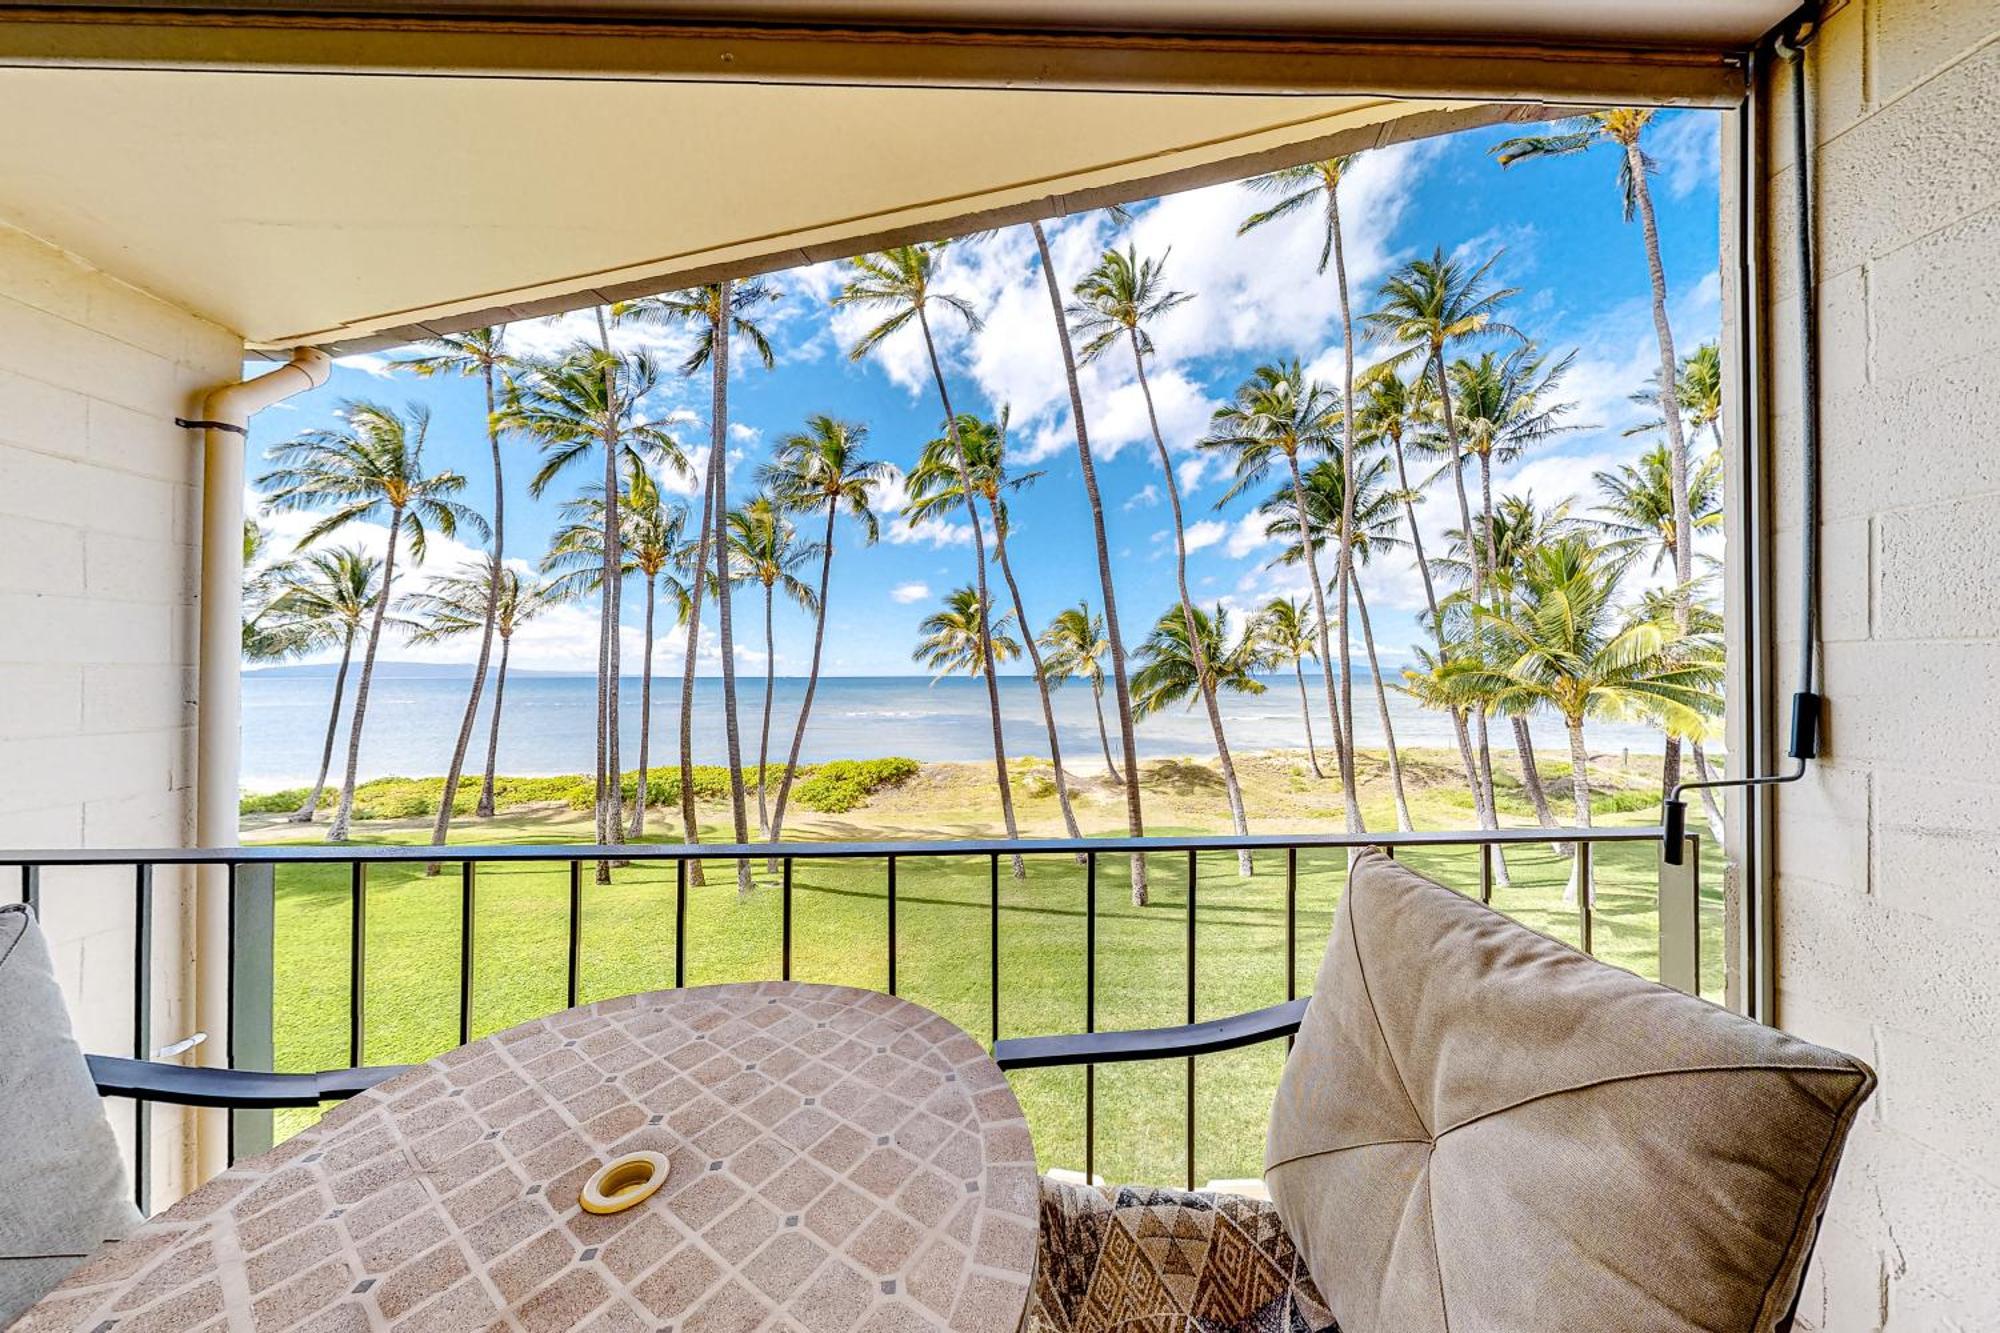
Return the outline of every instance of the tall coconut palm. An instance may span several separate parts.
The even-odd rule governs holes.
[[[1447,350],[1465,340],[1497,333],[1520,334],[1496,318],[1499,307],[1516,293],[1514,289],[1492,287],[1487,280],[1498,254],[1476,267],[1446,256],[1440,246],[1430,259],[1411,260],[1383,281],[1376,308],[1362,318],[1373,334],[1396,349],[1381,364],[1392,369],[1413,363],[1432,376],[1445,444],[1453,461],[1451,467],[1463,531],[1475,531],[1459,460],[1461,444],[1447,368]],[[1498,828],[1484,712],[1476,712],[1478,769],[1474,785],[1475,806],[1485,827]],[[1474,563],[1474,601],[1484,598],[1484,560]],[[1497,857],[1499,872],[1505,877],[1504,857]]]
[[[1118,612],[1102,503],[1088,432],[1075,355],[1065,311],[1061,285],[1041,222],[1030,222],[1056,327],[1079,461],[1092,527],[1104,612],[1105,640],[1111,665],[1111,678],[1120,730],[1120,745],[1129,781],[1119,776],[1118,768],[1107,759],[1107,765],[1124,789],[1128,835],[1136,839],[1145,833],[1126,651]],[[1129,863],[1134,902],[1143,903],[1148,895],[1145,854],[1134,852]]]
[[[1217,748],[1235,832],[1247,837],[1248,825],[1241,790],[1227,742],[1213,684],[1216,676],[1202,659],[1207,647],[1196,627],[1196,609],[1188,587],[1186,530],[1178,483],[1154,407],[1144,362],[1154,349],[1148,325],[1193,297],[1165,286],[1164,259],[1140,258],[1134,248],[1105,250],[1096,266],[1075,287],[1076,302],[1066,311],[1085,341],[1080,360],[1090,363],[1123,343],[1131,352],[1171,513],[1176,556],[1176,581],[1184,616],[1183,639],[1196,659],[1193,677],[1208,717]],[[1246,850],[1239,852],[1239,873],[1252,874],[1252,858]]]
[[[650,722],[657,607],[663,582],[684,623],[689,616],[687,584],[673,571],[683,552],[687,506],[664,498],[649,470],[629,463],[620,510],[622,577],[641,576],[645,586],[642,665],[640,742],[634,804],[627,835],[634,840],[642,836],[650,786]],[[561,508],[565,524],[556,532],[542,564],[542,572],[554,574],[549,596],[573,601],[598,590],[602,576],[603,497],[600,487],[593,486]]]
[[[1652,573],[1674,560],[1678,545],[1676,527],[1678,519],[1672,499],[1671,459],[1664,445],[1647,450],[1635,463],[1620,463],[1615,470],[1597,471],[1592,477],[1599,493],[1598,508],[1604,514],[1603,527],[1617,538],[1650,549]],[[1721,454],[1712,452],[1700,459],[1688,474],[1687,511],[1697,533],[1719,530],[1723,522]]]
[[[727,516],[728,553],[735,577],[759,585],[763,591],[765,675],[758,754],[758,827],[760,839],[769,839],[771,827],[768,788],[770,727],[775,679],[774,605],[779,592],[808,614],[818,614],[815,590],[796,574],[819,554],[813,543],[801,540],[796,528],[769,496],[760,495]]]
[[[1649,179],[1656,166],[1641,143],[1657,112],[1649,108],[1614,108],[1586,113],[1559,122],[1550,132],[1508,138],[1490,150],[1504,169],[1519,162],[1578,154],[1602,143],[1611,146],[1618,156],[1617,180],[1624,222],[1639,221],[1651,292],[1652,314],[1658,351],[1657,401],[1669,453],[1676,534],[1674,557],[1675,577],[1684,590],[1693,580],[1693,524],[1688,507],[1690,456],[1678,398],[1678,361],[1668,309],[1668,291]],[[1679,782],[1679,741],[1669,734],[1663,768],[1663,790]],[[1682,595],[1675,623],[1683,633],[1688,630],[1690,601]]]
[[[914,325],[921,335],[943,412],[945,429],[960,476],[962,502],[972,533],[975,563],[976,612],[984,617],[991,603],[986,576],[986,542],[965,453],[930,319],[932,303],[953,315],[968,329],[980,328],[980,317],[962,296],[936,287],[938,259],[945,247],[941,244],[906,246],[870,253],[851,261],[849,275],[833,299],[834,306],[884,312],[884,318],[861,335],[849,350],[850,360],[862,361],[900,331]],[[1019,836],[1006,761],[996,672],[989,645],[981,674],[987,691],[996,777],[1006,836],[1011,840]],[[1025,863],[1018,854],[1010,860],[1015,879],[1025,878]]]
[[[1474,359],[1456,359],[1450,370],[1461,449],[1454,451],[1447,466],[1462,469],[1468,456],[1478,460],[1481,500],[1475,553],[1489,579],[1504,567],[1496,525],[1492,481],[1494,465],[1514,463],[1529,449],[1582,426],[1565,420],[1575,404],[1557,398],[1560,385],[1576,356],[1573,352],[1552,364],[1529,342],[1501,356],[1487,350]],[[1509,719],[1525,787],[1542,826],[1556,826],[1537,765],[1529,716],[1518,710]],[[1479,583],[1478,563],[1474,564],[1474,583]]]
[[[732,343],[740,337],[767,371],[775,365],[774,351],[753,316],[779,298],[775,289],[759,281],[735,282],[728,279],[632,303],[627,309],[629,319],[691,328],[695,341],[680,370],[691,376],[707,365],[711,373],[710,454],[690,604],[699,611],[712,551],[719,652],[723,681],[725,737],[734,837],[739,844],[749,841],[735,674],[732,581],[727,575],[728,384]],[[682,690],[681,731],[681,795],[684,835],[691,844],[699,839],[694,814],[691,746],[693,686],[699,631],[698,616],[690,621]],[[747,894],[752,886],[748,861],[737,862],[738,890]],[[692,882],[701,883],[700,862],[691,863]]]
[[[529,484],[531,494],[540,497],[557,478],[601,452],[608,465],[598,492],[603,504],[599,600],[599,652],[596,821],[598,842],[608,844],[623,840],[621,777],[618,763],[620,575],[623,564],[619,477],[650,463],[685,473],[688,462],[664,415],[653,416],[652,398],[659,383],[659,368],[646,352],[609,352],[583,343],[558,359],[528,363],[512,381],[502,411],[503,423],[538,440],[543,462]],[[609,882],[609,864],[597,865],[597,882]]]
[[[998,421],[985,421],[971,414],[961,414],[957,423],[958,450],[946,436],[934,439],[923,446],[917,464],[908,477],[910,517],[926,518],[963,503],[957,457],[962,449],[974,494],[985,500],[993,525],[996,558],[1010,593],[1017,624],[1025,628],[1031,623],[1008,554],[1007,540],[1011,522],[1005,495],[1031,486],[1042,473],[1009,473],[1006,463],[1008,413],[1003,409]],[[1072,805],[1050,693],[1036,637],[1024,632],[1023,639],[1038,691],[1051,756],[1056,794],[1068,837],[1082,837]]]
[[[1675,398],[1683,417],[1690,445],[1704,427],[1709,430],[1713,443],[1719,448],[1722,443],[1722,366],[1717,342],[1710,339],[1681,358],[1676,383]],[[1657,416],[1624,430],[1626,436],[1654,434],[1665,431],[1664,417]],[[1632,401],[1659,411],[1660,398],[1655,385],[1628,395]],[[1694,488],[1693,468],[1698,465],[1690,460],[1690,491]]]
[[[340,652],[318,774],[304,801],[287,819],[293,823],[311,823],[322,798],[335,747],[341,708],[355,644],[370,618],[380,593],[382,561],[354,545],[310,552],[273,568],[268,577],[268,618],[275,633],[294,645],[287,652],[308,651],[339,645]]]
[[[348,399],[339,406],[340,426],[311,429],[270,451],[276,467],[259,478],[258,487],[270,487],[267,505],[280,512],[326,511],[299,540],[299,550],[351,524],[370,519],[384,520],[387,528],[380,591],[375,600],[355,696],[342,794],[326,840],[339,843],[348,839],[368,698],[387,607],[392,597],[399,545],[406,532],[412,562],[422,563],[431,531],[451,539],[462,526],[484,538],[491,532],[485,519],[452,497],[464,489],[465,477],[453,471],[426,472],[423,455],[430,416],[425,406],[411,403],[404,413],[375,402]]]
[[[862,526],[865,543],[872,545],[879,539],[879,523],[872,507],[874,490],[891,475],[887,464],[864,455],[868,427],[820,413],[808,418],[804,430],[787,435],[777,442],[773,459],[760,470],[759,480],[782,506],[799,513],[824,512],[824,532],[818,544],[821,571],[814,599],[814,640],[807,681],[770,822],[769,836],[774,842],[781,836],[787,801],[795,779],[821,667],[837,518],[843,512]]]
[[[243,555],[244,581],[242,593],[241,656],[246,663],[276,662],[322,645],[310,623],[281,621],[272,614],[273,584],[279,567],[263,560],[268,546],[268,535],[254,519],[243,520]]]
[[[500,593],[496,605],[496,630],[500,643],[500,657],[495,674],[479,808],[491,808],[494,803],[498,743],[504,706],[512,639],[519,628],[540,615],[556,603],[557,599],[546,584],[524,582],[520,572],[504,567],[499,574]]]
[[[1103,707],[1106,678],[1104,663],[1110,649],[1103,617],[1092,613],[1086,601],[1060,612],[1038,638],[1045,655],[1041,671],[1052,687],[1058,687],[1069,679],[1081,677],[1090,683],[1104,761],[1112,781],[1122,785],[1126,780],[1113,757]]]
[[[1314,544],[1322,546],[1336,537],[1343,514],[1352,512],[1351,532],[1356,573],[1351,582],[1355,611],[1361,628],[1385,743],[1387,764],[1399,828],[1409,832],[1412,828],[1399,750],[1379,662],[1360,572],[1374,555],[1399,546],[1397,498],[1384,484],[1390,461],[1378,456],[1362,464],[1355,474],[1357,495],[1350,510],[1344,491],[1344,469],[1330,460],[1320,460],[1304,473],[1309,533]],[[1276,489],[1257,509],[1267,519],[1267,533],[1287,543],[1272,565],[1300,565],[1306,560],[1295,500],[1289,486]]]
[[[1299,531],[1311,526],[1301,464],[1333,451],[1343,417],[1342,404],[1324,384],[1306,381],[1297,358],[1287,364],[1261,364],[1237,390],[1232,401],[1213,413],[1209,435],[1199,442],[1201,448],[1226,454],[1233,465],[1234,481],[1217,504],[1218,508],[1263,480],[1280,457],[1284,460]],[[1315,634],[1349,832],[1363,830],[1353,757],[1347,738],[1352,729],[1336,693],[1335,660],[1329,643],[1324,581],[1320,573],[1315,541],[1301,547],[1309,576],[1313,613],[1302,625]],[[1352,515],[1345,508],[1336,516],[1335,535],[1352,532]]]
[[[1256,645],[1262,664],[1274,670],[1293,669],[1300,697],[1301,715],[1310,766],[1315,776],[1322,779],[1326,776],[1317,756],[1311,722],[1311,700],[1305,684],[1302,667],[1303,660],[1316,656],[1318,635],[1312,611],[1302,608],[1294,597],[1272,598],[1250,624],[1249,636]]]
[[[940,609],[928,616],[918,625],[922,635],[912,660],[934,672],[933,682],[951,674],[986,675],[991,663],[1016,660],[1021,654],[1021,644],[1010,633],[1013,623],[1011,612],[993,616],[990,608],[981,608],[976,588],[966,586],[948,592]]]
[[[1142,718],[1177,704],[1192,707],[1196,697],[1211,697],[1222,692],[1246,695],[1261,695],[1267,688],[1254,674],[1260,660],[1256,641],[1247,633],[1231,643],[1226,609],[1219,604],[1210,612],[1196,611],[1190,616],[1182,606],[1172,607],[1162,614],[1138,654],[1144,664],[1133,680],[1135,704]]]
[[[1683,634],[1670,622],[1624,608],[1618,586],[1633,554],[1593,545],[1588,536],[1574,534],[1529,552],[1518,571],[1504,574],[1508,596],[1472,610],[1484,652],[1455,665],[1466,688],[1490,695],[1510,710],[1547,705],[1564,718],[1570,746],[1575,817],[1580,827],[1591,827],[1590,790],[1584,724],[1589,717],[1621,719],[1640,711],[1662,716],[1683,730],[1696,728],[1720,711],[1723,659],[1719,641],[1710,636]],[[1572,889],[1589,894],[1591,886],[1574,883]]]
[[[1348,480],[1343,492],[1352,499],[1356,488],[1353,481],[1357,467],[1356,342],[1344,253],[1344,242],[1338,195],[1341,183],[1361,154],[1345,154],[1285,168],[1251,179],[1250,189],[1280,196],[1277,203],[1246,218],[1238,229],[1238,236],[1318,203],[1323,207],[1323,240],[1316,271],[1324,275],[1330,258],[1334,264],[1342,330],[1343,378],[1340,395],[1342,417],[1340,465]],[[1338,617],[1335,632],[1339,650],[1340,716],[1346,731],[1341,737],[1342,775],[1350,831],[1359,831],[1361,824],[1352,780],[1354,736],[1350,643],[1347,618],[1351,587],[1354,583],[1354,545],[1355,515],[1351,508],[1342,512],[1338,532]],[[1313,577],[1316,601],[1320,598],[1320,583]],[[1322,626],[1326,619],[1323,606],[1318,612]]]
[[[423,377],[450,376],[480,378],[484,392],[486,428],[493,478],[491,563],[498,569],[504,560],[505,496],[498,410],[497,377],[512,361],[504,351],[505,326],[489,326],[423,340],[421,353],[391,363]],[[480,584],[489,597],[482,616],[480,644],[467,699],[432,833],[432,845],[441,845],[447,839],[459,777],[462,773],[490,663],[497,618],[498,578],[489,577]],[[492,816],[490,793],[483,793],[478,815]]]

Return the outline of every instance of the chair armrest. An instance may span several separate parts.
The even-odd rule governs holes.
[[[100,1095],[190,1106],[248,1110],[314,1106],[323,1101],[346,1100],[404,1072],[414,1066],[380,1066],[307,1073],[284,1073],[188,1066],[89,1053],[86,1058],[94,1082]]]
[[[1002,1070],[1009,1070],[1197,1056],[1214,1053],[1295,1034],[1309,1002],[1302,998],[1275,1006],[1190,1025],[1125,1031],[1009,1039],[996,1042],[993,1058]]]

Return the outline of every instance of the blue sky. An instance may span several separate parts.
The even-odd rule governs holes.
[[[1590,473],[1635,455],[1645,442],[1620,436],[1643,412],[1628,401],[1657,367],[1640,233],[1622,220],[1610,150],[1501,170],[1486,151],[1513,127],[1474,131],[1365,155],[1342,190],[1349,275],[1357,315],[1393,267],[1439,246],[1477,260],[1499,252],[1493,278],[1518,290],[1508,318],[1555,354],[1578,350],[1562,396],[1577,404],[1569,420],[1585,425],[1501,473],[1498,492],[1531,489],[1539,500],[1590,494]],[[1237,239],[1235,225],[1268,200],[1230,183],[1141,203],[1123,228],[1101,213],[1062,221],[1047,228],[1065,290],[1110,242],[1169,255],[1168,283],[1196,297],[1159,324],[1149,377],[1183,484],[1191,537],[1190,581],[1198,597],[1248,609],[1279,593],[1303,594],[1302,575],[1266,566],[1277,550],[1251,512],[1262,491],[1216,509],[1228,480],[1193,448],[1211,414],[1259,362],[1296,357],[1332,385],[1341,377],[1340,327],[1333,278],[1314,273],[1320,240],[1312,213]],[[1100,601],[1090,531],[1045,290],[1028,231],[1015,227],[948,250],[941,285],[968,298],[986,321],[976,335],[940,318],[955,406],[987,413],[1011,405],[1015,461],[1045,474],[1015,505],[1011,552],[1036,626],[1076,600]],[[731,500],[747,497],[772,442],[818,411],[868,424],[874,456],[908,467],[941,418],[915,337],[893,339],[866,364],[844,354],[868,318],[826,305],[842,276],[836,263],[774,276],[781,298],[764,321],[779,355],[770,372],[738,353],[731,400]],[[883,512],[883,541],[867,548],[852,522],[839,525],[826,654],[829,675],[918,675],[910,656],[919,623],[945,592],[972,579],[971,553],[962,521],[913,526]],[[1169,519],[1128,358],[1109,358],[1083,379],[1127,639],[1136,641],[1174,598]],[[1649,135],[1675,336],[1683,353],[1718,331],[1717,118],[1706,112],[1662,112]],[[329,386],[254,418],[250,475],[263,471],[262,452],[307,427],[332,424],[341,399],[427,403],[434,412],[428,459],[469,477],[466,498],[484,509],[492,486],[476,381],[423,381],[390,369],[393,353],[338,363]],[[535,502],[526,487],[538,461],[532,440],[506,439],[509,558],[532,565],[554,528],[559,493]],[[595,609],[561,608],[516,637],[514,664],[538,669],[595,669]],[[1394,555],[1363,573],[1385,666],[1403,661],[1423,594],[1414,572]],[[697,468],[707,454],[707,372],[691,380],[670,376],[654,412],[671,417]],[[803,674],[810,650],[811,620],[781,603],[775,647],[779,674]],[[739,666],[762,671],[759,590],[739,590]],[[514,326],[509,337],[516,350],[555,349],[575,338],[581,317]],[[427,648],[385,643],[388,660],[470,661],[476,642]],[[1455,519],[1455,505],[1442,487],[1419,514],[1432,550]],[[426,566],[398,586],[456,567],[471,552],[438,541]],[[631,331],[672,366],[683,345],[677,335]],[[637,592],[626,596],[626,663],[637,664]],[[266,525],[284,546],[305,527],[300,516],[274,516]],[[679,631],[663,636],[661,674],[678,673]],[[717,670],[712,626],[703,632],[703,673]]]

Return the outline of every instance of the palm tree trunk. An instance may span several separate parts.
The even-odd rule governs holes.
[[[803,740],[814,700],[822,656],[838,500],[830,497],[827,507],[825,536],[823,540],[818,602],[808,679],[785,766],[782,773],[769,836],[774,843],[780,837],[789,794],[798,769]],[[766,866],[770,873],[779,873],[779,864],[774,856]]]
[[[622,573],[623,569],[621,503],[617,472],[621,443],[616,425],[619,409],[615,395],[617,379],[609,360],[612,353],[607,316],[600,305],[597,314],[601,343],[607,359],[605,374],[604,472],[605,516],[602,610],[604,681],[604,810],[602,816],[602,840],[610,845],[622,841],[622,770],[619,733],[621,677]],[[597,882],[610,882],[610,864],[600,862],[597,868]]]
[[[1336,692],[1335,671],[1323,583],[1320,577],[1310,515],[1305,498],[1302,477],[1295,454],[1287,453],[1286,457],[1301,540],[1311,586],[1320,664],[1332,728],[1337,767],[1341,775],[1343,800],[1348,832],[1360,832],[1363,828],[1355,781],[1355,766],[1345,738],[1344,716]],[[1345,632],[1345,615],[1343,609],[1341,631]]]
[[[393,580],[402,509],[392,508],[385,550],[381,589],[376,602],[356,689],[350,728],[344,780],[340,800],[325,839],[332,844],[348,842],[366,711],[378,648],[387,608],[393,594]]]
[[[1556,824],[1539,771],[1536,759],[1529,720],[1524,716],[1513,716],[1510,721],[1523,776],[1523,783],[1531,799],[1540,825],[1545,828],[1554,828]]]
[[[1144,836],[1135,724],[1130,697],[1128,668],[1118,613],[1102,506],[1088,434],[1076,363],[1059,285],[1042,225],[1038,219],[1031,222],[1054,318],[1077,442],[1079,463],[1092,523],[1112,668],[1115,702],[1121,730],[1121,746],[1126,776],[1118,779],[1125,790],[1128,835],[1135,838]],[[1131,889],[1133,905],[1144,906],[1149,898],[1144,853],[1133,853],[1130,865]]]
[[[715,473],[723,458],[712,450],[703,491],[703,506],[695,559],[690,579],[690,601],[678,723],[680,804],[684,845],[695,846],[700,840],[694,786],[692,743],[694,696],[702,606],[712,538],[712,512],[715,495]],[[687,862],[689,884],[698,887],[705,885],[703,863],[697,858]]]
[[[344,688],[354,645],[355,627],[350,625],[344,638],[342,655],[337,671],[321,761],[315,783],[301,807],[286,819],[290,823],[312,823],[323,793],[334,750]]]
[[[1587,829],[1591,827],[1590,791],[1587,768],[1588,758],[1582,717],[1571,717],[1567,723],[1572,769],[1572,788],[1576,823],[1578,828]],[[1585,856],[1577,856],[1564,897],[1565,903],[1573,905],[1579,901],[1579,891],[1594,903],[1594,876],[1591,884],[1579,885]]]
[[[497,749],[511,646],[511,634],[503,634],[501,638],[501,654],[496,675],[492,709],[489,721],[489,734],[482,786],[476,813],[481,818],[491,818],[495,813],[495,777],[497,758]]]
[[[1364,831],[1355,775],[1353,696],[1351,673],[1351,638],[1348,621],[1350,591],[1353,585],[1353,555],[1355,504],[1354,437],[1355,349],[1336,182],[1328,192],[1328,211],[1343,331],[1343,420],[1341,462],[1343,485],[1343,503],[1338,538],[1340,546],[1337,578],[1339,583],[1337,637],[1339,642],[1340,718],[1344,720],[1345,734],[1336,752],[1340,768],[1349,832]]]
[[[1691,611],[1689,589],[1692,579],[1692,522],[1688,492],[1689,458],[1677,392],[1678,361],[1667,306],[1668,293],[1660,249],[1659,236],[1647,176],[1648,165],[1636,137],[1624,145],[1627,169],[1632,183],[1634,206],[1640,218],[1651,289],[1653,318],[1660,359],[1658,395],[1668,446],[1675,537],[1674,548],[1675,568],[1679,591],[1675,601],[1676,630],[1686,633]],[[1666,737],[1662,779],[1663,795],[1680,781],[1680,738],[1671,734]]]
[[[1310,697],[1305,685],[1302,669],[1302,657],[1294,657],[1294,666],[1301,702],[1302,721],[1308,748],[1309,763],[1316,778],[1324,780],[1325,776],[1317,757],[1310,717]]]
[[[1352,581],[1356,611],[1359,619],[1385,741],[1388,767],[1400,830],[1407,832],[1414,828],[1407,801],[1399,753],[1387,700],[1386,687],[1381,676],[1370,619],[1361,582],[1358,577]]]
[[[487,418],[487,431],[494,478],[493,544],[481,641],[469,694],[432,830],[432,845],[442,845],[447,839],[464,762],[476,725],[477,713],[489,665],[496,626],[504,545],[504,493],[502,463],[496,419],[493,368],[489,360],[483,372]],[[426,865],[426,876],[435,876],[441,868],[436,862]]]
[[[1706,817],[1718,852],[1724,847],[1725,829],[1722,811],[1713,790],[1704,786],[1700,791]],[[1704,783],[1714,780],[1701,742],[1695,741],[1690,746],[1697,778]]]
[[[712,375],[711,439],[714,500],[713,513],[718,611],[718,641],[723,678],[726,749],[734,840],[739,844],[749,842],[733,654],[733,627],[726,533],[727,507],[727,382],[729,359],[731,282],[725,278],[718,284],[717,311],[710,358]],[[736,864],[738,893],[747,896],[754,888],[749,861],[739,858]]]
[[[655,631],[657,574],[647,574],[646,579],[646,600],[644,620],[643,670],[641,696],[641,720],[635,798],[628,836],[635,841],[644,835],[645,817],[650,794],[649,780],[651,701]]]
[[[759,830],[760,839],[768,839],[770,830],[767,777],[771,718],[774,687],[774,588],[767,582],[764,587],[764,626],[766,649],[766,671],[762,712],[757,783]]]
[[[1114,783],[1123,785],[1125,780],[1113,758],[1109,742],[1103,707],[1103,692],[1101,684],[1092,683],[1093,701],[1103,755],[1109,775]]]
[[[1248,837],[1247,817],[1240,786],[1228,746],[1206,650],[1196,619],[1186,576],[1187,554],[1183,516],[1178,484],[1156,417],[1136,329],[1128,329],[1137,375],[1171,508],[1176,550],[1176,580],[1192,660],[1196,670],[1198,690],[1211,726],[1235,832],[1240,837]],[[1253,860],[1247,848],[1238,851],[1239,874],[1246,878],[1254,874]]]
[[[979,601],[978,635],[982,675],[988,698],[996,776],[1005,831],[1009,842],[1019,839],[1004,745],[996,671],[990,631],[990,602],[986,572],[986,546],[967,463],[947,387],[924,307],[917,308],[920,326],[945,415],[947,435],[953,447],[964,505],[972,531],[976,563],[976,591]],[[1018,852],[1011,857],[1012,877],[1018,880],[1025,878],[1025,862]]]
[[[1073,811],[1060,748],[1060,743],[1047,680],[1043,672],[1042,660],[1019,587],[1012,571],[1007,551],[1005,522],[994,497],[988,496],[988,502],[994,525],[996,556],[1009,590],[1038,691],[1051,753],[1055,788],[1067,835],[1074,840],[1082,835]],[[1078,862],[1083,863],[1087,859],[1079,853]]]

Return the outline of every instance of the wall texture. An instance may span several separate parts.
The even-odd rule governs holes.
[[[1778,1020],[1786,1027],[1869,1058],[1883,1082],[1855,1133],[1803,1301],[1807,1326],[1835,1331],[2000,1329],[2000,831],[2000,442],[2000,382],[1992,339],[2000,318],[2000,10],[1997,0],[1846,0],[1810,50],[1820,196],[1818,309],[1823,342],[1825,763],[1778,797],[1775,835]],[[1778,660],[1789,693],[1796,609],[1798,416],[1789,118],[1778,117],[1765,142],[1774,233],[1767,249],[1771,305]],[[1790,84],[1779,76],[1773,105],[1789,109]]]
[[[0,226],[0,847],[169,846],[185,843],[192,831],[198,507],[201,438],[172,424],[195,409],[202,389],[240,376],[241,340],[118,282],[21,232]],[[44,871],[43,916],[79,1032],[87,1049],[130,1053],[133,901],[131,873]],[[185,893],[178,877],[164,871],[156,886],[155,1045],[175,1040],[189,1030]],[[179,1194],[184,1168],[179,1117],[165,1107],[153,1115],[156,1201]],[[130,1106],[113,1106],[113,1121],[129,1140]],[[0,895],[15,896],[10,868],[0,872]]]

